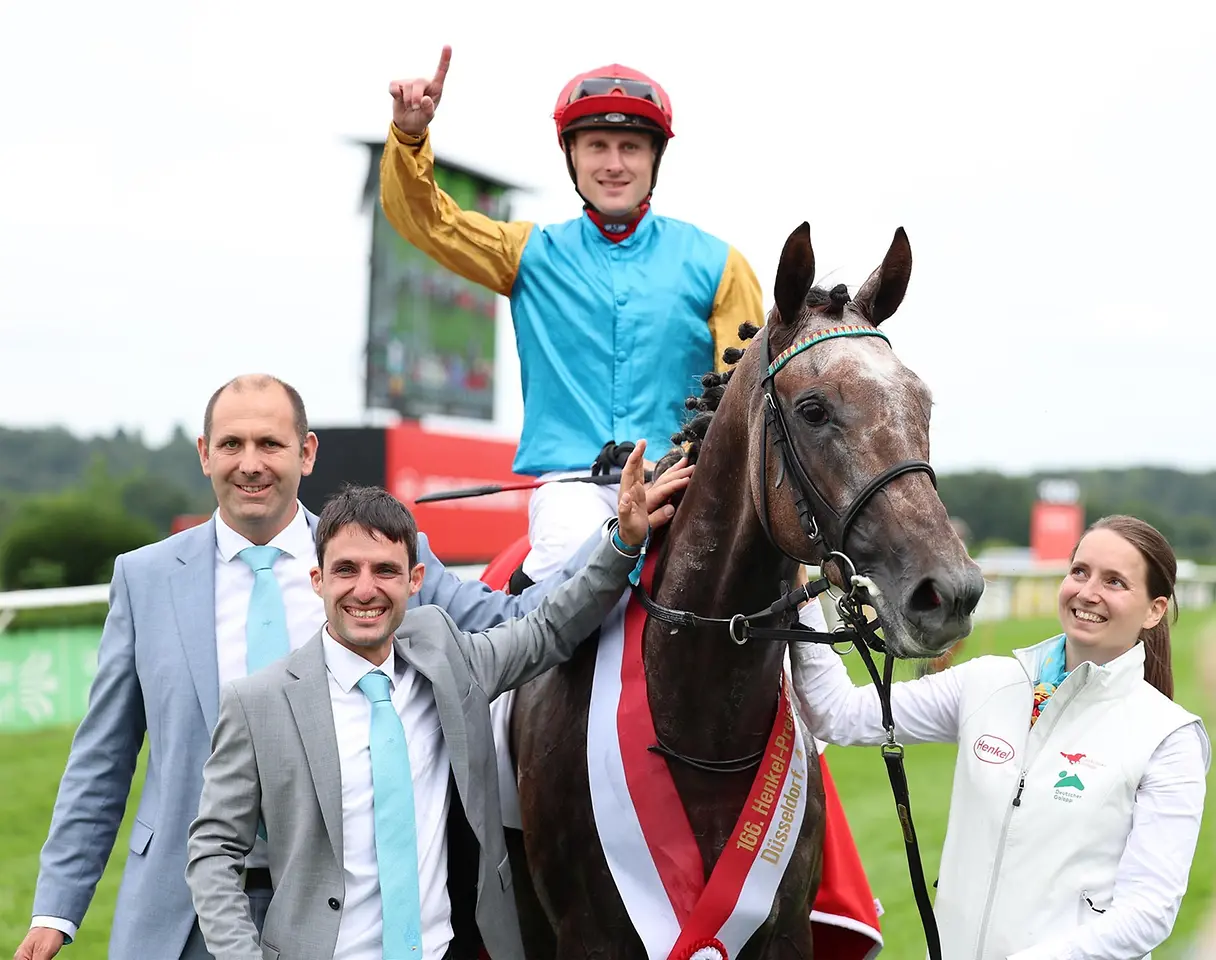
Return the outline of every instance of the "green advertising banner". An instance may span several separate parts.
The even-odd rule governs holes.
[[[409,419],[434,414],[489,420],[493,415],[495,360],[496,293],[448,271],[400,236],[387,221],[379,200],[379,162],[382,145],[372,146],[367,197],[372,213],[372,238],[369,286],[366,385],[366,407],[393,411]],[[476,211],[496,220],[509,219],[508,186],[476,172],[436,159],[435,182],[464,211]]]
[[[17,732],[52,726],[78,723],[87,708],[89,687],[96,672],[101,627],[79,627],[0,634],[0,732]]]

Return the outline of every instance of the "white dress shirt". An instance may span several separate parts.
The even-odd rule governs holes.
[[[217,511],[216,516],[215,593],[215,621],[219,687],[246,675],[246,619],[255,579],[252,568],[236,555],[253,543],[226,524]],[[274,564],[273,571],[282,595],[291,651],[297,650],[313,637],[325,621],[324,605],[311,586],[311,571],[317,561],[315,544],[303,507],[297,502],[295,517],[267,544],[283,551]]]
[[[364,675],[378,668],[390,677],[392,703],[400,716],[408,745],[414,796],[418,859],[423,960],[442,960],[453,936],[448,889],[447,821],[450,805],[450,761],[430,683],[391,649],[387,660],[378,667],[335,641],[326,629],[322,638],[339,753],[342,801],[345,898],[333,960],[382,960],[382,911],[374,833],[373,790],[370,751],[370,702],[357,685]]]

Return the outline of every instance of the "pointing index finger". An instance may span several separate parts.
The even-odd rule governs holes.
[[[444,45],[440,58],[432,83],[437,86],[442,87],[449,69],[451,57],[451,45]]]

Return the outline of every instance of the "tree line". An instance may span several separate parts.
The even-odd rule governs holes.
[[[970,534],[969,546],[974,553],[988,545],[1027,545],[1031,511],[1041,480],[1065,478],[1078,484],[1087,524],[1106,514],[1123,513],[1134,515],[1156,526],[1170,541],[1179,556],[1203,563],[1216,562],[1216,471],[1198,473],[1160,467],[1138,467],[1123,469],[1056,471],[1019,477],[989,471],[958,473],[939,477],[939,492],[951,515],[964,521]]]
[[[61,428],[21,430],[0,427],[0,590],[106,582],[115,554],[167,535],[176,516],[211,512],[215,505],[209,481],[201,474],[194,438],[180,428],[161,446],[149,446],[140,434],[119,430],[110,436],[80,438]],[[1027,545],[1031,511],[1041,479],[1067,478],[1078,483],[1088,522],[1108,513],[1130,513],[1153,523],[1171,540],[1180,556],[1202,562],[1216,562],[1216,472],[1196,473],[1158,467],[1141,467],[1119,470],[1080,470],[1016,476],[987,471],[940,475],[938,488],[951,516],[963,522],[973,554],[994,545]]]

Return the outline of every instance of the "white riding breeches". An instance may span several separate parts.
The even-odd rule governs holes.
[[[531,549],[522,566],[523,572],[535,583],[560,570],[574,553],[606,521],[616,516],[620,484],[602,485],[575,482],[571,483],[551,483],[534,490],[529,505],[529,537]],[[588,471],[543,474],[542,480],[588,475]]]

